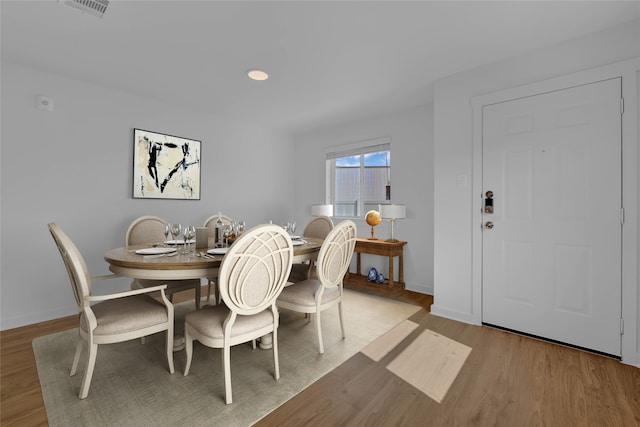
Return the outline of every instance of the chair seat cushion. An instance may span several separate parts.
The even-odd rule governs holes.
[[[185,319],[185,323],[203,335],[215,339],[221,339],[224,337],[223,332],[223,324],[229,314],[229,309],[223,304],[213,306],[209,306],[197,311],[188,313]],[[239,336],[261,328],[267,327],[273,324],[273,317],[271,309],[268,308],[261,312],[253,315],[237,315],[236,320],[231,331],[231,337]]]
[[[97,321],[97,327],[92,334],[96,335],[116,335],[168,322],[167,309],[165,305],[158,301],[146,295],[135,295],[133,296],[104,301],[91,306]],[[81,312],[80,321],[80,326],[85,332],[88,329],[85,314]]]
[[[293,285],[285,287],[278,298],[278,302],[285,302],[289,304],[300,306],[314,307],[316,305],[315,296],[319,288],[322,286],[319,280],[314,279],[310,279],[296,283]],[[340,298],[340,290],[338,286],[329,288],[325,288],[321,303],[321,304],[325,304]]]

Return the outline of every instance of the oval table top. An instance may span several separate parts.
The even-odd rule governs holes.
[[[179,253],[173,256],[148,256],[137,254],[135,250],[152,247],[148,244],[143,244],[118,248],[110,250],[105,254],[104,259],[110,264],[109,268],[113,273],[127,277],[153,279],[181,279],[207,277],[215,276],[222,260],[224,255],[216,255],[204,257],[197,255],[207,251],[203,249],[196,249],[196,253],[185,254]],[[305,244],[293,247],[294,256],[293,263],[316,258],[322,243],[321,239],[304,237]]]

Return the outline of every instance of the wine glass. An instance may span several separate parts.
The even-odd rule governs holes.
[[[182,232],[182,225],[178,223],[172,223],[170,226],[170,232],[172,236],[173,241],[174,241],[177,247],[178,244],[177,238]]]
[[[225,247],[228,247],[229,245],[229,241],[232,231],[232,230],[231,226],[225,226],[223,232],[224,239],[224,243]]]
[[[297,222],[293,221],[289,223],[289,230],[292,235],[294,235],[296,228],[296,223]]]
[[[163,233],[165,237],[164,242],[164,246],[167,246],[168,238],[168,237],[170,234],[170,225],[169,223],[165,223]]]
[[[244,220],[242,220],[238,222],[238,226],[237,231],[238,236],[239,236],[244,233],[246,226],[246,224]]]
[[[183,231],[183,233],[185,240],[185,249],[184,253],[189,253],[192,251],[191,248],[191,238],[192,240],[195,236],[196,232],[195,226],[186,226]]]

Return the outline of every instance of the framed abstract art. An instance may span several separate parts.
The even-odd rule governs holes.
[[[201,141],[137,129],[134,130],[133,198],[173,199],[200,200],[201,152]]]

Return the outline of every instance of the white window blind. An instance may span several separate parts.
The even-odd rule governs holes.
[[[327,198],[334,206],[334,216],[343,217],[360,217],[370,209],[376,209],[379,203],[388,203],[388,191],[390,184],[390,153],[391,147],[390,138],[381,138],[329,149],[326,153],[327,171]]]

